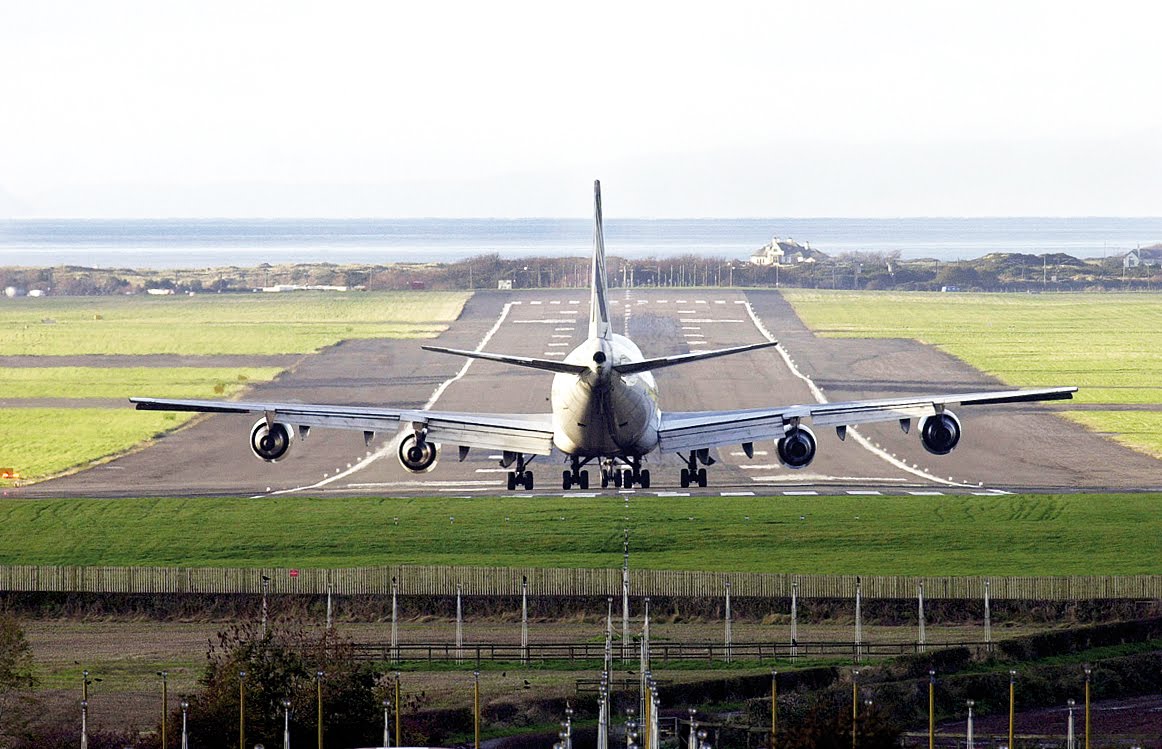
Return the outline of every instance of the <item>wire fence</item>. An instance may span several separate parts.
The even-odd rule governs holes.
[[[622,569],[585,569],[399,565],[327,569],[52,566],[0,565],[0,590],[28,592],[76,592],[146,594],[262,594],[265,577],[270,594],[387,595],[395,588],[401,596],[453,596],[459,588],[465,596],[519,596],[526,581],[528,595],[563,597],[619,597],[622,592]],[[987,588],[991,599],[1072,601],[1102,599],[1150,600],[1162,598],[1162,575],[1102,576],[869,576],[650,570],[634,569],[629,572],[629,593],[636,597],[707,598],[721,595],[730,582],[732,596],[744,598],[787,598],[794,592],[802,598],[853,598],[858,584],[865,599],[914,599],[921,583],[927,599],[980,599]]]

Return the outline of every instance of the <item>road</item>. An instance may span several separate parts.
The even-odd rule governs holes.
[[[737,449],[721,449],[706,489],[679,489],[677,457],[650,455],[651,489],[569,491],[569,495],[682,495],[877,494],[888,495],[993,494],[1023,491],[1067,492],[1162,489],[1162,462],[1133,452],[1058,416],[1067,403],[960,408],[965,433],[958,449],[946,457],[925,453],[914,431],[906,436],[895,423],[862,426],[840,441],[833,430],[817,430],[819,454],[810,467],[796,472],[779,466],[772,444],[756,444],[753,461]],[[777,292],[729,289],[614,289],[612,312],[617,332],[627,332],[648,356],[740,345],[777,337],[782,347],[657,371],[662,410],[725,409],[882,397],[901,394],[992,389],[1005,386],[951,356],[908,339],[817,339]],[[251,419],[243,416],[209,415],[137,452],[79,473],[10,492],[17,496],[175,496],[299,494],[458,495],[505,494],[505,471],[487,451],[472,451],[462,464],[450,449],[431,473],[416,475],[402,470],[395,456],[394,434],[380,434],[366,446],[361,433],[316,429],[279,464],[265,464],[251,456],[247,442]],[[445,410],[520,413],[547,412],[551,374],[427,352],[410,340],[346,340],[298,362],[272,382],[256,387],[243,398],[405,407],[428,406]],[[435,344],[548,358],[564,357],[587,333],[588,293],[579,289],[475,293],[458,319]],[[534,460],[535,494],[561,494],[562,455]]]

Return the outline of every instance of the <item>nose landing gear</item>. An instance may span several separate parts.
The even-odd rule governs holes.
[[[644,489],[650,487],[651,483],[650,470],[641,468],[641,457],[632,457],[620,459],[607,459],[602,468],[602,488],[608,488],[611,484],[616,488],[631,488],[636,485]]]

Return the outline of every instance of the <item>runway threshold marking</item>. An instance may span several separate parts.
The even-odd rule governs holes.
[[[940,491],[908,491],[907,494],[914,496],[944,496],[944,492]]]
[[[755,496],[755,492],[745,491],[732,491],[728,492],[724,491],[725,492],[720,492],[720,496],[725,497],[734,497],[751,496]]]
[[[876,447],[853,427],[848,430],[848,434],[860,445],[878,457],[899,469],[911,474],[932,482],[945,485],[966,488],[971,485],[938,477],[922,469],[912,466]],[[775,348],[792,374],[805,383],[818,403],[828,403],[829,401],[822,391],[811,378],[801,372],[794,363],[783,344],[779,342]],[[772,343],[777,341],[755,313],[753,306],[748,299],[745,303],[745,308],[752,322],[761,335]]]
[[[403,433],[397,433],[386,445],[347,469],[313,484],[270,492],[266,495],[286,494],[317,489],[346,478],[360,471],[385,456],[394,453]],[[428,400],[421,408],[425,410],[431,408],[451,385],[465,376],[475,359],[468,357],[457,373],[437,386]],[[510,301],[505,304],[493,326],[485,334],[473,351],[482,351],[494,335],[498,332],[508,316],[514,303]]]
[[[811,490],[804,490],[800,491],[794,490],[787,490],[782,492],[784,496],[818,496],[818,492]]]

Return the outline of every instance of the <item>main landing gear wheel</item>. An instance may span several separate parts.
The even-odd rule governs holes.
[[[522,472],[512,471],[508,473],[508,490],[513,491],[519,486],[527,490],[532,490],[534,487],[534,480],[532,472],[527,470]]]
[[[682,468],[680,472],[680,484],[682,488],[689,488],[693,483],[702,488],[706,488],[708,482],[706,469],[704,468],[693,470],[686,468]]]
[[[579,471],[576,475],[571,471],[567,470],[562,473],[562,486],[564,490],[572,489],[574,485],[583,490],[589,489],[589,482],[588,471]]]

